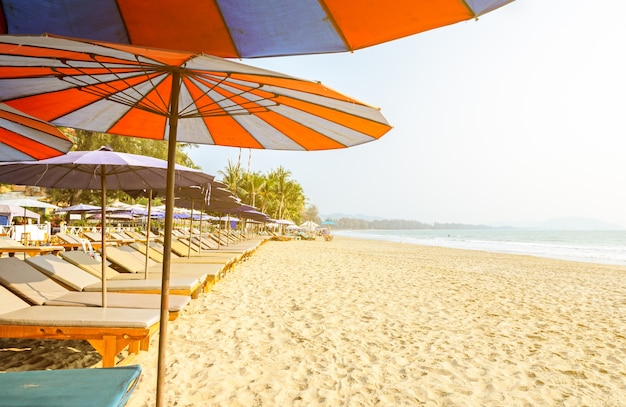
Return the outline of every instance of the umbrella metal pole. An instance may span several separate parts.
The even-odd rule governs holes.
[[[105,167],[103,164],[101,168],[101,239],[102,246],[101,247],[101,258],[102,262],[101,266],[102,286],[102,307],[105,308],[107,307],[107,300],[106,267],[107,269],[106,260],[106,232],[104,227],[106,219],[106,182]]]
[[[163,260],[162,275],[161,300],[159,340],[157,375],[156,404],[157,407],[163,407],[164,403],[163,396],[163,388],[165,381],[165,367],[167,343],[167,329],[169,302],[170,272],[172,243],[174,202],[175,196],[174,192],[175,182],[176,148],[176,144],[178,117],[178,101],[179,97],[181,76],[179,71],[175,70],[172,75],[172,90],[170,99],[170,103],[168,153],[168,162],[166,182],[166,200]]]
[[[192,199],[191,202],[190,225],[189,230],[189,237],[188,254],[188,258],[192,257],[191,256],[191,246],[192,242],[193,226],[194,203],[194,199]]]
[[[200,232],[199,239],[199,252],[202,252],[203,232],[202,228],[203,226],[204,209],[204,204],[202,201],[200,209],[200,215],[199,228]]]
[[[145,265],[144,272],[146,281],[148,278],[148,269],[149,257],[150,243],[151,211],[152,191],[150,188],[148,199],[147,216],[148,216],[147,220],[146,237],[146,250]]]
[[[218,223],[218,251],[221,247],[221,241],[222,235],[221,230],[222,232],[221,220],[223,213],[221,212],[219,212],[220,220]]]

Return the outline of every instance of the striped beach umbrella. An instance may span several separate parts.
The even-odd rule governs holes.
[[[241,58],[328,53],[352,51],[459,22],[477,18],[513,1],[511,0],[242,0],[152,0],[148,1],[122,0],[79,1],[73,0],[0,0],[0,33],[38,35],[49,33],[119,43],[202,52],[222,57]]]
[[[297,78],[276,72],[206,55],[45,36],[0,36],[0,100],[15,108],[56,125],[112,134],[153,139],[174,139],[185,142],[249,148],[283,150],[322,150],[343,148],[376,140],[392,129],[378,109],[328,88],[321,83]]]

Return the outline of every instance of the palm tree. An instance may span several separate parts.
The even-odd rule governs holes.
[[[290,180],[291,172],[285,169],[281,165],[278,169],[271,171],[268,176],[272,181],[271,184],[272,191],[275,195],[278,205],[276,214],[278,219],[282,219],[284,215],[285,196],[287,192],[288,184]]]
[[[228,164],[224,171],[218,171],[221,176],[222,174],[222,181],[233,194],[239,197],[241,195],[242,189],[243,173],[239,164],[235,165],[231,160],[228,160]]]
[[[230,161],[224,171],[219,171],[223,179],[222,180],[233,194],[240,198],[243,202],[259,208],[263,212],[276,219],[288,218],[297,221],[301,220],[306,209],[306,198],[301,185],[291,178],[291,172],[282,167],[270,171],[266,176],[259,172],[248,172],[242,171],[241,166]]]
[[[305,209],[306,199],[301,185],[295,181],[291,180],[285,185],[284,205],[283,216],[296,222],[297,223],[301,223],[303,213]]]
[[[246,172],[244,175],[245,182],[243,188],[243,194],[242,200],[252,206],[257,207],[257,195],[261,193],[264,190],[267,183],[267,179],[259,172]]]

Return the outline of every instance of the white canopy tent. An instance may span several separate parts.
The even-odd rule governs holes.
[[[14,217],[20,217],[32,219],[36,219],[38,224],[40,219],[40,215],[36,213],[19,206],[10,204],[5,204],[0,201],[0,225],[7,226],[11,225]]]

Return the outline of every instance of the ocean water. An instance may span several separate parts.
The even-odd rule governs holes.
[[[557,231],[514,229],[486,229],[484,230],[333,230],[334,234],[341,236],[415,244],[475,250],[505,253],[530,255],[542,257],[593,263],[626,265],[626,230],[595,231]]]

